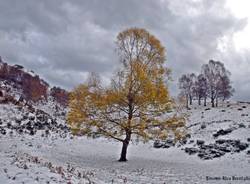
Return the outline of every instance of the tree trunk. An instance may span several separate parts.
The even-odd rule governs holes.
[[[211,98],[211,101],[212,107],[215,107],[214,98]]]
[[[124,140],[126,141],[123,141],[123,144],[121,153],[120,157],[119,162],[126,162],[127,160],[126,156],[127,154],[127,149],[129,144],[128,141]]]
[[[192,96],[190,94],[189,100],[191,106],[192,104]]]
[[[218,98],[216,98],[216,107],[218,107]]]
[[[201,105],[201,97],[199,95],[198,101],[198,105]]]
[[[122,162],[126,162],[127,160],[126,156],[127,154],[127,150],[131,137],[131,132],[129,131],[127,132],[126,133],[126,138],[124,139],[121,153],[119,161]]]
[[[131,127],[131,123],[133,116],[133,109],[134,111],[133,104],[133,97],[132,99],[130,92],[128,95],[128,103],[129,101],[128,108],[129,106],[128,118],[127,127],[125,131],[126,131],[126,136],[122,143],[123,143],[122,149],[119,161],[122,162],[126,162],[127,160],[126,155],[127,157],[127,150],[129,143],[131,139],[131,133],[132,135]]]
[[[186,106],[187,110],[189,107],[189,103],[187,102],[189,101],[188,98],[189,100],[188,95],[186,95]]]
[[[204,97],[204,106],[206,106],[206,97]]]

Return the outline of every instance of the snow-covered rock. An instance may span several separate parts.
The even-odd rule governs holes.
[[[33,135],[37,133],[38,132],[44,132],[44,134],[47,129],[50,132],[56,132],[61,135],[69,133],[69,129],[66,124],[64,120],[59,117],[53,116],[47,113],[42,110],[35,108],[31,108],[30,106],[26,106],[10,104],[0,104],[0,133],[4,134],[8,133],[21,134],[28,134]]]

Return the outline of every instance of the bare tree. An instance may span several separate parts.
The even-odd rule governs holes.
[[[190,80],[186,74],[183,74],[179,79],[179,89],[181,90],[180,94],[181,92],[181,95],[185,97],[186,103],[186,108],[189,108],[189,92],[190,84]]]
[[[230,78],[229,77],[230,73],[228,72],[226,73],[228,74],[222,77],[221,78],[220,84],[219,86],[220,90],[219,88],[219,93],[216,100],[216,106],[218,106],[218,99],[221,98],[223,102],[224,100],[225,102],[225,100],[230,98],[233,94],[235,90],[233,88],[231,84]]]
[[[193,73],[192,73],[188,75],[190,79],[190,85],[189,100],[191,106],[193,102],[193,100],[195,97],[195,86],[197,79],[196,75]]]
[[[195,86],[195,93],[198,100],[198,104],[201,105],[201,100],[203,97],[204,101],[204,106],[206,106],[206,102],[207,96],[208,86],[207,81],[204,75],[203,74],[199,74],[196,81]]]
[[[209,63],[202,66],[202,73],[205,77],[207,81],[208,87],[208,93],[211,100],[212,107],[218,106],[218,100],[221,96],[225,96],[222,98],[227,98],[231,96],[233,91],[231,90],[232,88],[230,84],[230,82],[229,75],[230,75],[229,71],[227,71],[223,63],[222,63],[218,61],[210,60]],[[226,86],[226,90],[224,89]]]
[[[196,77],[194,73],[190,74],[186,74],[182,75],[179,79],[179,88],[181,91],[181,95],[185,97],[186,101],[186,107],[189,108],[189,104],[192,105],[192,103],[195,93],[195,87]]]

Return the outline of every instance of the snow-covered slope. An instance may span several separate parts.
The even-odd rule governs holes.
[[[233,103],[226,103],[217,108],[200,107],[196,107],[192,110],[188,126],[188,130],[189,130],[192,138],[188,141],[188,145],[198,150],[198,156],[203,159],[212,159],[216,157],[220,157],[226,154],[234,154],[238,153],[242,151],[246,153],[247,148],[248,150],[250,139],[250,107],[249,103],[244,103],[237,102]],[[185,150],[188,152],[188,149]]]
[[[54,109],[52,104],[49,108],[47,105],[42,106],[42,104],[35,106],[19,104],[6,103],[8,104],[0,104],[0,134],[5,135],[15,135],[19,134],[20,135],[25,134],[34,135],[37,133],[43,133],[44,136],[53,132],[57,132],[61,136],[67,136],[69,132],[69,128],[67,126],[65,122],[65,116],[61,116],[67,113],[61,109]]]
[[[236,140],[236,145],[240,143],[249,143],[250,134],[250,113],[250,104],[246,103],[226,103],[220,107],[214,108],[194,106],[188,113],[190,115],[187,125],[190,136],[187,140],[187,143],[181,146],[178,144],[167,149],[163,148],[155,149],[152,142],[144,144],[133,143],[129,145],[128,156],[129,161],[126,163],[117,162],[121,147],[120,143],[111,140],[97,139],[89,139],[82,137],[76,137],[70,136],[62,137],[53,130],[49,135],[43,136],[43,131],[38,131],[35,135],[23,134],[12,134],[0,135],[0,183],[98,183],[133,183],[137,184],[144,183],[165,183],[169,184],[176,183],[180,184],[231,183],[250,183],[250,178],[249,174],[250,164],[249,148],[236,152],[234,147],[230,147],[230,152],[226,152],[220,157],[205,159],[205,157],[199,157],[200,150],[205,149],[209,155],[211,150],[218,151],[216,146],[210,149],[209,145],[217,144],[218,140]],[[11,119],[13,106],[8,106],[0,105],[0,107],[7,109],[0,117],[3,119]],[[193,148],[198,150],[197,153],[190,155],[185,152],[186,148]],[[18,115],[18,110],[16,109],[14,114]],[[233,131],[225,131],[230,128]]]

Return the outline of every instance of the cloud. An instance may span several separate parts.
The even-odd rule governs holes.
[[[233,48],[233,42],[229,42],[230,48],[225,47],[223,52],[220,47],[225,39],[230,39],[237,31],[242,30],[247,23],[246,19],[238,19],[226,8],[225,1],[221,0],[216,1],[204,0],[183,1],[179,0],[172,1],[168,0],[129,0],[125,1],[119,0],[94,0],[88,1],[76,0],[72,1],[60,0],[28,1],[11,0],[6,1],[0,1],[0,54],[7,62],[21,64],[33,70],[54,85],[58,85],[70,89],[83,81],[88,71],[94,71],[100,73],[106,81],[111,75],[118,63],[118,59],[115,52],[115,43],[116,35],[125,28],[132,27],[140,27],[145,28],[161,40],[167,51],[167,60],[168,66],[172,68],[174,81],[171,86],[171,91],[174,96],[177,92],[176,81],[181,74],[191,72],[199,72],[201,65],[212,58],[220,60],[224,62],[228,69],[232,71],[232,77],[237,88],[237,98],[241,98],[248,99],[250,96],[246,91],[250,89],[250,86],[245,89],[241,88],[243,82],[250,82],[245,80],[246,76],[242,76],[242,71],[232,68],[235,59],[240,62],[242,67],[246,67],[248,52],[244,52],[244,57]],[[243,69],[245,75],[248,69]]]

